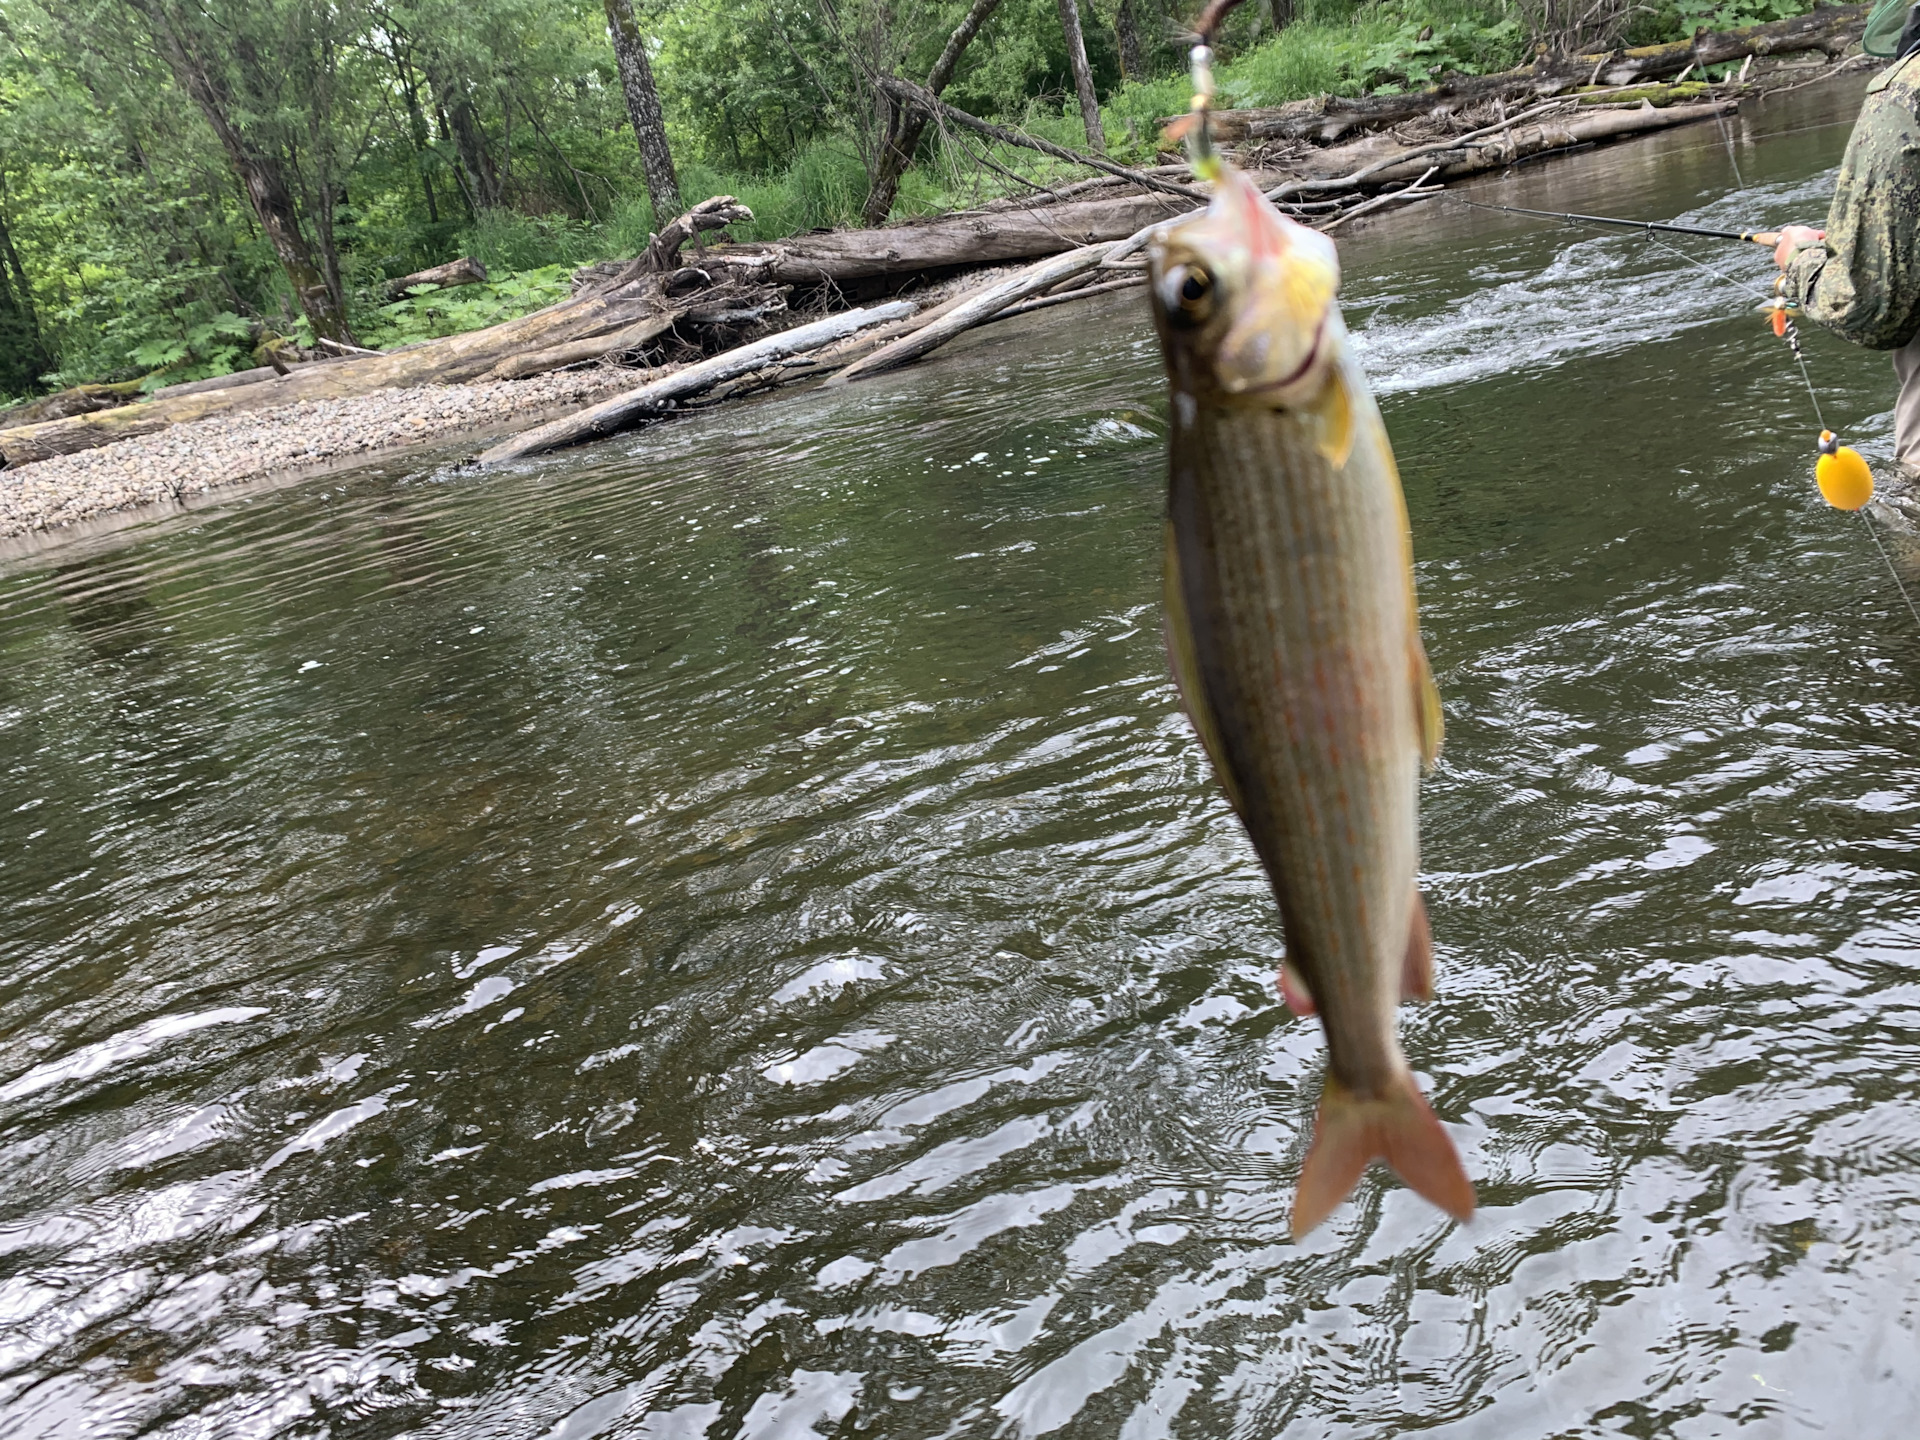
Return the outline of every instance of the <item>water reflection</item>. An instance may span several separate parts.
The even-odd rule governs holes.
[[[496,478],[441,471],[339,480],[10,573],[0,591],[0,888],[8,918],[0,977],[0,1434],[830,1435],[1704,1435],[1846,1425],[1872,1435],[1911,1402],[1920,1201],[1920,991],[1911,908],[1917,639],[1864,537],[1810,499],[1804,391],[1721,282],[1636,240],[1440,218],[1429,236],[1352,244],[1349,283],[1407,476],[1450,747],[1427,792],[1427,864],[1443,999],[1408,1016],[1407,1047],[1481,1186],[1483,1216],[1462,1230],[1378,1175],[1304,1247],[1286,1242],[1286,1209],[1319,1082],[1320,1040],[1273,1000],[1277,925],[1262,878],[1177,715],[1158,640],[1159,441],[1152,343],[1131,306],[999,326],[898,382],[716,414]],[[1590,207],[1708,215],[1724,160],[1677,136],[1654,174],[1593,163]],[[1742,156],[1756,207],[1813,207],[1843,131],[1800,131]],[[1816,342],[1824,400],[1873,455],[1887,444],[1883,362]]]

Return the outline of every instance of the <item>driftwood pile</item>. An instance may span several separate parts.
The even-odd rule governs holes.
[[[637,259],[582,270],[572,299],[497,327],[405,348],[172,388],[147,401],[0,429],[0,458],[15,466],[215,414],[427,383],[516,378],[578,363],[690,361],[628,393],[506,440],[479,457],[487,464],[541,453],[663,416],[688,403],[708,403],[813,378],[841,384],[910,362],[976,325],[1140,282],[1138,252],[1158,224],[1195,210],[1207,194],[1180,163],[1136,170],[990,125],[902,82],[894,99],[924,106],[939,123],[960,125],[1100,171],[1098,177],[948,216],[874,230],[821,233],[770,243],[707,243],[705,236],[751,217],[732,197],[715,197],[672,222]],[[1218,112],[1215,131],[1273,200],[1304,221],[1330,230],[1385,206],[1416,202],[1450,180],[1503,167],[1520,159],[1722,115],[1771,78],[1750,75],[1754,57],[1801,51],[1843,52],[1859,35],[1869,6],[1852,5],[1667,46],[1550,60],[1502,75],[1456,79],[1419,94],[1351,100],[1324,98],[1269,109]],[[1035,261],[1026,268],[935,304],[917,298],[934,281],[1006,261]],[[1741,77],[1729,84],[1685,83],[1699,67],[1745,59]],[[1781,80],[1809,73],[1804,65],[1772,69]]]

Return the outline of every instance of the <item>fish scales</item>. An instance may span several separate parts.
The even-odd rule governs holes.
[[[1474,1195],[1453,1147],[1416,1085],[1397,1037],[1398,1000],[1431,995],[1431,950],[1418,891],[1418,767],[1438,750],[1441,716],[1418,633],[1406,512],[1389,443],[1338,314],[1338,261],[1329,239],[1282,218],[1242,174],[1222,165],[1207,213],[1163,230],[1149,246],[1149,288],[1172,389],[1166,605],[1170,655],[1190,717],[1272,883],[1288,945],[1279,983],[1290,1007],[1319,1015],[1330,1051],[1327,1078],[1295,1195],[1293,1230],[1303,1236],[1340,1203],[1372,1160],[1382,1159],[1421,1194],[1462,1220],[1471,1215]]]
[[[1407,663],[1410,634],[1404,589],[1397,580],[1402,524],[1388,459],[1362,436],[1346,466],[1337,470],[1318,451],[1311,426],[1281,411],[1205,407],[1175,431],[1171,503],[1189,614],[1196,618],[1196,658],[1242,814],[1281,902],[1289,954],[1322,1007],[1392,1012],[1397,1002],[1416,854],[1417,724]],[[1384,1084],[1401,1063],[1388,1026],[1328,1028],[1328,1043],[1340,1072],[1371,1089]]]

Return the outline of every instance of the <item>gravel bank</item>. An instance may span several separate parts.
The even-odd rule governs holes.
[[[298,403],[275,409],[213,417],[79,453],[0,472],[0,538],[62,526],[122,508],[194,495],[223,485],[322,468],[339,469],[344,463],[520,422],[530,425],[646,382],[649,373],[602,366],[511,381],[407,388],[340,400]]]

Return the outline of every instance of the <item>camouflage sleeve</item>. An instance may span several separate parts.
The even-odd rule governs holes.
[[[1897,82],[1868,95],[1844,155],[1826,225],[1826,242],[1804,248],[1787,267],[1787,289],[1810,319],[1863,346],[1883,350],[1900,348],[1920,332],[1920,119],[1914,111],[1915,91]]]

